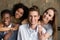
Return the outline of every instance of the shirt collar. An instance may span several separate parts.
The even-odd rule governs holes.
[[[38,32],[38,27],[37,25],[35,30],[33,30],[33,29],[29,27],[29,23],[28,25],[28,29],[33,32]]]
[[[11,22],[10,25],[8,27],[9,29],[12,25],[12,24]]]

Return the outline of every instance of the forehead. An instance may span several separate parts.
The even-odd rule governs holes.
[[[38,15],[38,12],[36,11],[31,11],[30,10],[29,15]]]
[[[11,15],[8,13],[3,14],[4,17],[9,17]]]
[[[51,15],[54,15],[54,11],[51,9],[50,8],[47,12]]]
[[[23,8],[20,8],[15,11],[19,11],[23,12],[24,11]]]

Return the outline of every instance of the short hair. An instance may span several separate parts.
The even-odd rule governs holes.
[[[1,17],[2,19],[4,14],[9,14],[11,16],[12,13],[11,10],[5,9],[1,11]]]
[[[40,14],[40,12],[39,8],[35,5],[33,6],[29,9],[29,13],[31,11],[37,11],[38,13],[39,16]]]

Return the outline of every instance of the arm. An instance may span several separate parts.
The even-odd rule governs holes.
[[[11,30],[9,29],[11,28],[4,27],[0,27],[0,31],[2,32],[3,30],[3,32]]]
[[[49,38],[52,34],[52,32],[53,34],[52,29],[48,29],[46,33],[42,35],[45,39]]]
[[[10,29],[11,28],[3,27],[4,26],[1,22],[0,24],[0,31],[3,32],[1,31],[5,32],[3,31],[9,31]]]
[[[45,35],[44,35],[46,32],[45,27],[44,29],[41,25],[38,30],[38,34],[39,40],[46,40],[45,37]]]
[[[40,35],[39,36],[39,40],[45,40],[49,38],[50,36],[47,32],[46,34]]]
[[[11,27],[11,31],[12,30],[15,31],[13,30],[18,30],[19,24],[15,24],[14,27]]]
[[[45,33],[41,35],[40,34],[41,39],[47,39],[52,35],[53,31],[51,26],[50,26],[48,27],[47,28],[46,33]]]

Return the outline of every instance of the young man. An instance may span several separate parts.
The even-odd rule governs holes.
[[[14,26],[15,26],[11,21],[11,11],[7,9],[6,9],[2,11],[1,14],[1,18],[2,22],[0,24],[0,30],[1,34],[0,35],[1,35],[0,39],[4,38],[4,40],[9,40],[9,39],[11,36],[13,31],[16,30]]]
[[[0,23],[1,26],[0,26],[0,33],[2,33],[0,34],[1,35],[1,38],[0,39],[1,40],[3,38],[5,39],[6,34],[8,34],[10,31],[11,30],[11,26],[13,25],[11,24],[11,14],[10,14],[11,13],[10,10],[7,9],[6,10],[4,10],[1,12],[1,20],[3,21]],[[2,35],[1,35],[2,34]]]
[[[18,36],[17,40],[38,40],[38,22],[40,15],[38,7],[34,6],[29,9],[28,19],[29,23],[27,24],[22,25],[19,27]]]

